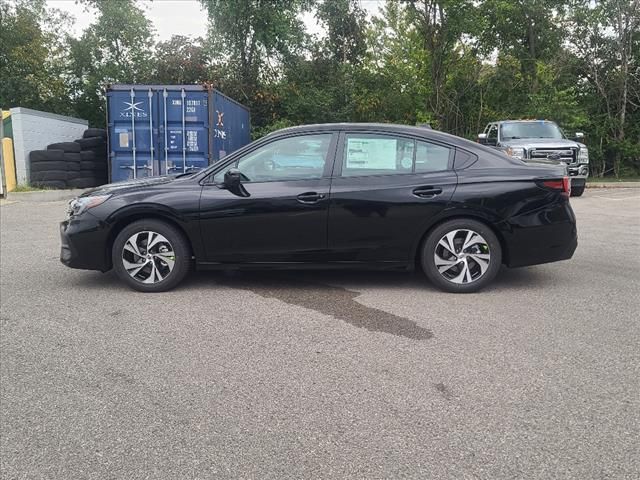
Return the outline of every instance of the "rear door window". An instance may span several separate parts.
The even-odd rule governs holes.
[[[432,172],[445,170],[449,168],[452,149],[447,147],[428,142],[390,135],[370,134],[345,134],[342,168],[342,177],[403,174]]]
[[[415,161],[415,172],[418,173],[433,172],[447,170],[449,167],[449,163],[452,149],[439,145],[418,140],[417,145]]]
[[[351,177],[371,175],[391,175],[401,173],[411,173],[413,169],[413,162],[415,142],[411,139],[387,135],[365,134],[345,134],[342,177]]]
[[[407,173],[411,173],[413,168],[415,142],[411,139],[393,136],[370,134],[347,134],[345,138],[342,171],[342,176],[354,176],[383,175]]]

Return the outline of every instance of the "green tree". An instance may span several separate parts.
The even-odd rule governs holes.
[[[70,82],[76,109],[82,118],[87,118],[92,125],[105,125],[105,109],[104,88],[109,83],[146,83],[152,78],[153,68],[153,29],[143,11],[134,0],[105,1],[95,0],[84,0],[87,7],[96,11],[96,18],[79,39],[69,38],[70,59],[69,66]]]
[[[407,12],[415,33],[416,41],[420,42],[422,52],[417,58],[420,66],[422,82],[425,88],[422,96],[426,101],[426,109],[432,112],[439,127],[448,131],[457,130],[455,126],[457,114],[456,98],[448,87],[451,69],[465,56],[469,62],[471,52],[466,51],[465,42],[476,29],[477,10],[472,0],[422,0],[408,3]]]
[[[203,45],[203,40],[199,38],[192,40],[183,36],[174,35],[167,41],[158,43],[155,48],[155,64],[154,83],[165,84],[197,84],[211,81],[211,75],[209,57]]]
[[[56,32],[68,26],[68,19],[57,11],[45,8],[45,0],[19,0],[14,2],[0,1],[0,107],[7,108],[20,106],[66,114],[73,113],[68,97],[67,87],[63,74],[64,42]]]
[[[589,111],[591,120],[590,130],[594,134],[590,139],[591,151],[595,153],[596,167],[600,175],[611,172],[618,176],[624,173],[637,173],[640,169],[640,127],[637,120],[640,115],[640,0],[603,0],[595,3],[585,0],[575,2],[572,11],[573,33],[570,39],[579,60],[580,78],[585,80],[582,85],[583,103]]]
[[[324,25],[327,34],[323,44],[333,62],[345,64],[349,63],[355,65],[360,63],[366,50],[366,37],[365,33],[366,15],[360,6],[358,0],[325,0],[317,6],[316,18]]]
[[[356,119],[355,111],[356,73],[364,57],[366,46],[365,30],[366,26],[365,13],[354,0],[325,0],[316,10],[315,17],[326,32],[325,37],[309,39],[307,48],[299,55],[289,57],[283,63],[282,80],[278,82],[277,90],[282,106],[282,114],[290,121],[297,123],[310,123],[352,121]]]
[[[399,1],[391,1],[386,3],[380,16],[374,17],[367,31],[367,51],[363,66],[357,71],[356,114],[357,118],[363,121],[377,121],[412,124],[418,121],[432,121],[431,115],[424,108],[426,103],[421,91],[423,83],[420,74],[420,66],[423,50],[404,6]]]
[[[523,82],[522,86],[527,93],[536,93],[538,86],[537,74],[539,61],[549,60],[561,49],[563,40],[566,35],[566,20],[567,0],[482,0],[478,8],[483,23],[479,33],[482,47],[487,54],[497,48],[502,55],[508,54],[519,61]]]
[[[256,0],[201,0],[208,13],[210,24],[209,36],[211,57],[223,61],[228,75],[226,92],[243,101],[252,104],[259,89],[261,78],[277,78],[279,68],[283,59],[295,53],[300,47],[304,39],[304,27],[298,15],[309,6],[308,0],[274,0],[270,1]]]

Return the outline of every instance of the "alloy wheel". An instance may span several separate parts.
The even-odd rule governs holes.
[[[129,275],[137,281],[147,284],[152,284],[160,282],[166,278],[173,270],[175,263],[175,255],[173,247],[166,237],[156,232],[150,231],[142,231],[132,235],[125,243],[122,252],[122,261],[124,268]]]
[[[469,229],[457,229],[449,232],[442,237],[436,245],[434,255],[435,265],[440,275],[450,282],[458,284],[469,284],[476,281],[482,277],[488,269],[491,260],[489,244],[479,233]]]

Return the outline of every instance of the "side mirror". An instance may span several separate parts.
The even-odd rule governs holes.
[[[483,133],[479,133],[481,134],[478,134],[477,139],[478,143],[482,144],[486,144],[487,142],[487,134]]]
[[[224,176],[224,187],[231,192],[239,196],[246,197],[250,195],[242,184],[242,180],[244,176],[238,168],[231,168],[227,170]]]
[[[575,135],[576,140],[580,140],[584,139],[584,133],[582,132],[576,132]]]

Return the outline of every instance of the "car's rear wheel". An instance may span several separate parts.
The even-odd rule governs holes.
[[[480,290],[492,281],[499,270],[502,260],[502,254],[500,242],[490,228],[481,222],[469,219],[456,219],[443,223],[432,230],[423,243],[421,261],[423,270],[432,283],[444,291],[455,293],[470,293]]]
[[[172,226],[164,222],[156,220],[141,220],[132,223],[124,228],[115,239],[112,250],[112,258],[114,269],[119,278],[132,288],[145,292],[157,292],[166,291],[174,287],[183,280],[190,270],[191,258],[189,245],[182,233]]]

